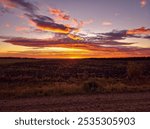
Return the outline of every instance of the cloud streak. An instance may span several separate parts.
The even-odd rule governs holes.
[[[150,29],[146,29],[145,27],[143,27],[139,28],[130,30],[127,31],[127,34],[132,35],[150,35]]]
[[[22,26],[17,26],[16,29],[17,32],[23,32],[31,30],[30,29],[30,28]]]
[[[108,21],[103,21],[102,24],[104,26],[112,26],[113,25],[112,22]]]
[[[150,55],[150,49],[142,48],[124,48],[108,47],[100,46],[98,47],[92,44],[84,44],[78,43],[80,44],[56,44],[49,48],[38,49],[37,48],[29,51],[19,51],[21,52],[15,51],[10,51],[6,53],[2,52],[0,52],[0,55],[6,57],[6,56],[17,57],[25,57],[42,58],[102,58],[127,57],[145,57]]]
[[[63,11],[62,10],[49,7],[49,10],[50,14],[54,15],[57,19],[58,20],[66,20],[66,21],[70,20],[70,16]]]
[[[77,30],[77,28],[69,27],[65,25],[56,23],[52,18],[42,15],[34,15],[26,14],[26,16],[28,16],[30,20],[31,25],[33,25],[39,29],[40,29],[44,31],[48,31],[56,33],[64,34],[68,34],[72,32]]]
[[[48,47],[60,45],[65,44],[66,46],[71,45],[73,44],[78,46],[80,44],[84,45],[88,45],[97,47],[104,46],[114,46],[118,47],[118,46],[122,47],[127,45],[128,46],[132,44],[133,43],[125,43],[117,41],[110,40],[109,36],[108,39],[102,39],[98,37],[97,38],[95,37],[91,37],[83,38],[78,41],[76,41],[76,40],[81,37],[75,36],[77,37],[72,37],[64,35],[62,35],[57,34],[59,38],[61,35],[62,37],[61,39],[60,37],[60,39],[56,37],[57,38],[50,39],[46,39],[42,40],[38,39],[32,39],[17,37],[16,38],[10,37],[3,37],[1,36],[0,38],[5,40],[4,41],[4,42],[13,44],[14,45],[24,46],[31,47],[42,47],[40,48],[44,47]],[[98,40],[95,40],[96,39]]]
[[[38,10],[39,10],[39,8],[33,4],[29,2],[28,2],[25,0],[0,0],[0,2],[3,6],[6,10],[7,9],[20,8],[28,12],[33,13]]]

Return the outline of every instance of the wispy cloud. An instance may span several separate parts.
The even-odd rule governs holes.
[[[22,26],[17,26],[16,29],[16,31],[21,32],[29,31],[30,29],[30,28]]]
[[[93,19],[85,20],[86,21],[79,20],[75,18],[74,18],[67,13],[59,9],[54,8],[50,7],[48,8],[50,9],[48,9],[50,13],[51,14],[55,16],[55,20],[69,21],[70,20],[76,27],[80,28],[84,26],[92,23],[93,21]]]
[[[122,47],[127,45],[128,46],[132,44],[133,43],[128,43],[116,41],[123,38],[123,34],[118,34],[120,33],[115,34],[111,33],[108,33],[104,34],[97,34],[96,36],[92,37],[85,37],[87,38],[71,35],[72,34],[67,35],[57,34],[55,39],[55,37],[51,39],[32,39],[17,37],[3,37],[1,36],[0,38],[5,39],[4,42],[14,44],[12,45],[17,45],[31,47],[50,47],[52,44],[52,46],[65,44],[67,46],[71,44],[77,45],[78,46],[80,44],[84,45],[88,45],[97,47],[104,46],[114,46],[118,47],[118,46]],[[79,41],[76,41],[77,40]]]
[[[121,40],[126,38],[127,36],[126,32],[128,31],[126,30],[114,30],[111,32],[100,34],[100,36],[104,39],[111,40],[111,41],[114,40]],[[103,36],[101,36],[101,35],[102,35]]]
[[[77,27],[77,28],[81,28],[85,26],[86,25],[93,23],[94,20],[93,19],[85,20],[86,21],[79,20],[75,18],[72,18],[72,21],[73,25]]]
[[[127,34],[132,35],[150,35],[150,29],[144,28],[146,27],[142,27],[140,28],[129,30],[128,29]]]
[[[104,26],[112,26],[113,25],[112,22],[108,21],[103,21],[102,24]]]
[[[60,33],[59,32],[68,34],[68,37],[74,40],[82,40],[82,38],[78,35],[77,34],[80,30],[80,29],[86,25],[90,24],[94,21],[91,19],[87,20],[83,21],[84,20],[79,20],[76,18],[74,18],[67,13],[59,9],[54,8],[50,7],[49,8],[50,15],[51,13],[54,17],[54,20],[57,21],[65,21],[70,22],[62,26],[68,27],[67,28],[66,30],[62,32],[63,31],[59,31],[56,33]]]
[[[69,34],[68,37],[74,40],[82,40],[84,39],[79,36],[71,34]]]
[[[69,27],[65,25],[56,23],[52,18],[42,15],[31,15],[27,14],[26,16],[28,16],[30,20],[30,23],[36,27],[42,30],[47,31],[53,32],[56,33],[68,34],[72,32],[73,31],[77,30],[77,28]]]
[[[7,9],[20,8],[28,12],[33,13],[38,10],[39,10],[39,8],[33,4],[29,2],[28,2],[25,0],[0,0],[0,2],[3,6],[3,7]]]
[[[70,16],[66,13],[63,11],[59,9],[54,9],[56,8],[49,7],[49,10],[50,14],[54,15],[55,16],[57,20],[70,20]]]
[[[140,3],[142,8],[146,6],[147,2],[147,0],[141,0]]]

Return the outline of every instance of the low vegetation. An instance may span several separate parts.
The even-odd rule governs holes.
[[[88,94],[106,93],[127,92],[139,92],[150,91],[150,58],[116,59],[92,59],[70,60],[46,60],[24,59],[14,59],[4,58],[0,60],[0,98],[31,97],[58,95]]]

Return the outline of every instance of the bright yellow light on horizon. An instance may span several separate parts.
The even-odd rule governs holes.
[[[5,44],[0,42],[0,53],[4,52],[5,53],[12,51],[14,51],[19,52],[32,50],[32,48],[30,47],[22,46],[14,45],[9,43],[5,43]]]
[[[89,52],[89,50],[79,48],[65,47],[44,47],[46,48],[42,48],[36,49],[40,51],[44,51],[49,52],[47,51],[52,52]]]
[[[85,48],[75,47],[69,45],[59,46],[52,46],[40,48],[38,47],[31,47],[21,46],[9,44],[6,44],[1,47],[0,46],[0,56],[4,57],[4,56],[8,57],[6,56],[12,57],[10,56],[15,57],[27,57],[31,58],[29,57],[36,58],[63,58],[74,59],[83,58],[91,53],[91,50],[89,50]],[[0,45],[1,46],[1,43]]]
[[[67,58],[72,59],[81,59],[86,57],[76,56],[71,56]]]

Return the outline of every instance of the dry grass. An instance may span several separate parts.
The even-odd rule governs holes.
[[[138,62],[133,60],[132,61],[124,60],[111,60],[113,59],[107,60],[38,60],[28,59],[30,60],[24,59],[1,59],[0,68],[0,97],[3,98],[5,97],[10,98],[24,97],[45,96],[52,96],[82,94],[108,93],[117,92],[133,92],[150,91],[150,73],[148,73],[150,70],[150,60],[138,60]]]
[[[48,96],[54,96],[69,95],[82,94],[86,94],[105,93],[112,93],[131,92],[137,92],[150,91],[150,82],[149,84],[137,85],[128,85],[120,81],[118,81],[111,79],[97,78],[93,78],[86,81],[84,81],[80,83],[80,85],[73,83],[72,84],[64,82],[59,82],[54,83],[46,84],[35,86],[36,85],[24,86],[17,86],[10,90],[7,87],[0,90],[0,94],[1,98],[6,98],[10,97],[13,98],[28,97],[32,97],[37,96],[35,97]],[[93,91],[91,87],[90,87],[91,85],[95,87],[96,85],[96,87]]]

